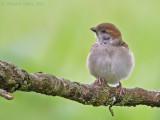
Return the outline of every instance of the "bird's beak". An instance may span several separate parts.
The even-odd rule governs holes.
[[[97,28],[96,27],[93,27],[89,29],[92,30],[94,32],[98,31],[97,30]]]

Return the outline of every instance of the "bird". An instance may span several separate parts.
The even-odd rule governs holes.
[[[91,50],[88,56],[87,61],[87,66],[90,73],[92,75],[96,78],[96,82],[98,85],[102,85],[103,81],[108,85],[117,85],[117,87],[119,91],[119,96],[120,96],[125,93],[125,92],[122,86],[121,81],[127,79],[131,74],[133,70],[134,66],[134,58],[133,54],[129,49],[128,45],[122,40],[122,35],[120,31],[114,24],[110,23],[102,23],[94,27],[90,28],[95,34],[98,40],[98,42],[94,43],[91,48]]]

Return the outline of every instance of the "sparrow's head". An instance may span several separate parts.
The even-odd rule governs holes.
[[[121,33],[119,29],[114,25],[110,23],[101,23],[103,24],[99,24],[98,26],[90,28],[93,32],[95,32],[96,35],[100,44],[110,44],[114,45],[119,44],[120,41],[121,43]]]

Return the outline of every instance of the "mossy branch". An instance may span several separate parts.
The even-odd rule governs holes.
[[[24,70],[10,63],[6,62],[0,61],[0,96],[1,96],[7,99],[13,99],[13,96],[8,94],[7,92],[15,92],[16,90],[29,92],[30,91],[34,91],[34,92],[52,96],[58,96],[66,98],[72,100],[76,101],[85,105],[102,106],[128,106],[145,105],[153,107],[160,107],[160,92],[158,91],[151,91],[145,90],[141,88],[134,88],[130,89],[124,88],[125,94],[123,94],[120,98],[119,95],[119,91],[114,87],[110,87],[105,84],[105,83],[101,86],[99,86],[94,83],[90,85],[78,83],[79,82],[72,82],[68,80],[61,78],[57,78],[56,76],[48,74],[44,74],[40,72],[36,73],[28,73]]]

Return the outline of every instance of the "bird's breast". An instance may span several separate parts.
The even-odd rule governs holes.
[[[100,77],[104,79],[107,83],[112,84],[117,84],[120,80],[125,79],[129,76],[133,68],[134,62],[133,55],[130,51],[123,47],[119,47],[107,45],[97,45],[97,46],[93,48],[88,56],[87,65],[89,70],[91,74],[97,78]]]

